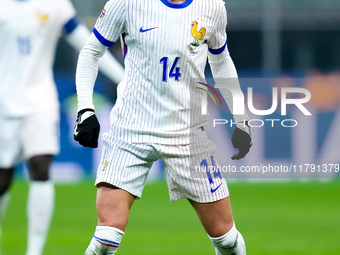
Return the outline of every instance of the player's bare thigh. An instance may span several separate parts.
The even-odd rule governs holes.
[[[135,199],[130,193],[124,190],[118,188],[107,183],[100,183],[96,186],[98,187],[97,193],[96,204],[98,216],[98,225],[105,226],[110,226],[115,227],[124,231],[128,221],[130,209]]]
[[[189,201],[195,210],[201,222],[209,236],[213,237],[217,237],[221,236],[225,234],[232,228],[234,223],[233,220],[230,202],[229,197],[213,202],[209,203],[200,203],[190,200]]]

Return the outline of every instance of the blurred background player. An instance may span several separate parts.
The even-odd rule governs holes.
[[[75,18],[76,13],[74,8],[69,0],[26,0],[22,1],[12,0],[1,0],[0,5],[0,220],[4,212],[8,199],[8,192],[14,173],[15,167],[22,161],[27,162],[31,181],[29,191],[27,208],[28,218],[28,232],[27,255],[41,255],[53,213],[54,201],[54,188],[52,183],[49,179],[49,169],[54,155],[59,153],[59,105],[57,92],[54,81],[52,67],[57,44],[60,35],[63,31],[68,43],[78,51],[82,48],[90,34],[87,28],[83,25],[79,24]],[[101,71],[114,83],[119,83],[123,76],[123,68],[108,52],[100,64]]]
[[[140,198],[149,170],[155,160],[162,159],[165,167],[165,174],[171,200],[188,199],[195,210],[215,247],[217,255],[231,254],[242,255],[246,254],[245,244],[242,236],[236,228],[233,220],[226,181],[218,170],[210,175],[205,172],[196,172],[192,171],[195,166],[219,166],[215,156],[216,147],[207,137],[203,127],[209,122],[208,115],[201,115],[201,97],[206,94],[197,88],[197,82],[192,83],[193,77],[204,83],[204,69],[208,57],[214,78],[229,79],[238,93],[242,93],[237,78],[237,73],[227,48],[226,26],[227,20],[224,2],[220,0],[153,0],[139,1],[111,0],[105,6],[94,28],[93,33],[80,53],[77,70],[78,115],[75,131],[75,139],[83,146],[95,148],[97,144],[99,124],[95,115],[92,95],[97,73],[98,59],[121,35],[125,44],[125,57],[126,75],[118,87],[118,98],[111,114],[111,127],[109,132],[103,135],[103,146],[102,159],[98,169],[96,183],[98,188],[97,197],[98,226],[85,255],[114,254],[119,246],[128,220],[130,208],[136,198]],[[233,144],[240,151],[231,158],[238,159],[245,157],[251,145],[250,131],[248,126],[241,123],[248,120],[248,114],[233,116],[237,124],[232,137]],[[225,88],[220,90],[232,113],[233,111],[233,99],[229,90]]]

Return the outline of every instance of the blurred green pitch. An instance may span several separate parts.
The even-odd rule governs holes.
[[[237,226],[244,236],[247,246],[247,255],[279,255],[296,254],[321,255],[340,254],[340,180],[334,180],[325,182],[312,181],[304,182],[297,181],[272,183],[255,182],[251,183],[243,182],[229,183],[233,211]],[[177,254],[184,255],[193,254],[197,255],[214,254],[213,248],[190,205],[185,201],[169,202],[166,184],[162,181],[146,185],[141,201],[136,201],[132,209],[128,226],[117,255],[164,255]],[[96,189],[92,180],[87,180],[80,183],[70,185],[62,184],[56,185],[56,208],[44,255],[70,255],[83,254],[93,234],[96,223],[95,198]],[[16,255],[25,254],[26,240],[26,201],[28,185],[20,179],[13,185],[11,201],[2,225],[2,255]]]

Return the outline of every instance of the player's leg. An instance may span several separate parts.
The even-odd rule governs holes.
[[[14,168],[7,169],[1,168],[0,169],[0,254],[1,254],[2,234],[2,229],[1,227],[2,223],[2,219],[7,207],[9,200],[9,195],[8,191],[14,174]]]
[[[9,169],[0,168],[0,227],[1,225],[1,221],[8,204],[9,200],[9,195],[8,190],[9,192],[10,185],[13,179],[14,173],[14,168],[7,168]]]
[[[54,210],[54,202],[55,196],[54,185],[49,179],[49,171],[53,156],[51,155],[37,155],[39,156],[34,156],[27,161],[30,173],[31,181],[29,187],[29,191],[27,205],[28,228],[27,255],[36,255],[42,254]]]
[[[102,138],[103,149],[101,161],[98,168],[96,182],[96,186],[98,187],[97,194],[96,204],[98,216],[98,225],[89,245],[85,253],[87,255],[110,255],[115,253],[118,248],[124,233],[127,222],[128,222],[129,212],[134,200],[140,198],[146,181],[147,175],[154,161],[158,159],[158,153],[155,148],[146,144],[133,144],[122,140],[109,133],[105,133]]]
[[[8,118],[0,115],[0,239],[2,234],[1,228],[2,218],[6,210],[9,200],[9,191],[10,185],[13,179],[14,173],[15,172],[14,167],[19,163],[21,143],[20,135],[21,119],[19,118]]]
[[[216,146],[207,138],[205,132],[201,129],[191,131],[196,133],[199,138],[197,143],[193,142],[185,146],[162,146],[162,156],[165,167],[165,175],[168,184],[170,197],[172,201],[185,198],[189,200],[196,211],[203,225],[216,248],[216,254],[220,255],[229,254],[242,255],[246,252],[242,235],[235,229],[229,199],[229,193],[226,181],[218,169],[219,165],[215,157]]]
[[[14,168],[10,168],[6,169],[0,167],[0,255],[1,253],[2,233],[2,229],[1,227],[2,223],[2,219],[7,207],[9,200],[9,193],[8,191],[13,178],[14,172]]]
[[[130,209],[135,199],[135,197],[128,192],[124,190],[118,188],[107,183],[100,183],[97,185],[98,189],[97,192],[96,205],[98,216],[98,225],[103,226],[110,226],[118,228],[124,231],[128,220],[129,214]]]
[[[135,198],[128,192],[106,183],[99,183],[97,192],[96,205],[98,216],[98,225],[92,239],[90,244],[86,250],[85,255],[103,254],[108,255],[114,254],[117,250],[119,246],[125,230],[128,220],[129,212]]]
[[[230,203],[229,197],[217,201],[209,203],[201,203],[189,200],[196,212],[201,222],[209,236],[214,246],[216,251],[216,255],[245,255],[246,253],[245,243],[243,238],[240,232],[236,229],[235,224],[233,220]]]
[[[54,186],[49,177],[49,172],[53,157],[59,153],[59,111],[57,106],[53,104],[56,100],[50,100],[48,107],[42,104],[33,114],[26,117],[22,126],[23,156],[27,163],[31,179],[29,190],[27,205],[28,227],[27,255],[41,255],[43,251],[53,213],[55,196]]]
[[[0,116],[0,226],[1,224],[1,219],[6,209],[9,199],[9,189],[13,179],[15,171],[15,166],[19,163],[20,159],[20,155],[21,141],[20,137],[21,119],[19,118],[7,118]]]

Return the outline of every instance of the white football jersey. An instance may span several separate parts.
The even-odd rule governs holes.
[[[58,106],[58,99],[56,89],[53,78],[53,66],[54,56],[58,39],[65,24],[75,16],[75,10],[69,0],[0,0],[0,116],[19,117],[29,113],[38,107],[53,107]]]
[[[169,144],[188,144],[190,131],[198,129],[208,123],[208,115],[201,115],[201,98],[206,95],[192,79],[196,78],[204,82],[204,73],[209,49],[214,54],[222,53],[226,45],[226,25],[227,21],[225,6],[223,0],[188,0],[182,4],[173,4],[165,0],[110,0],[105,6],[97,21],[93,31],[101,43],[109,47],[122,36],[124,44],[125,70],[125,77],[118,87],[118,98],[111,114],[111,124],[112,132],[122,139],[133,142],[145,142]]]

